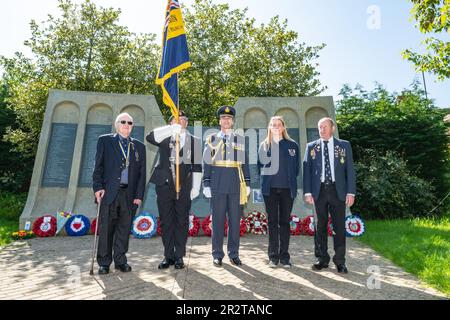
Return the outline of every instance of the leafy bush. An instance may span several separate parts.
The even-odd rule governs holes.
[[[407,163],[397,154],[391,151],[382,154],[373,150],[359,150],[360,157],[359,161],[355,162],[355,168],[357,176],[357,192],[355,205],[352,211],[360,213],[363,217],[371,219],[379,219],[402,218],[424,216],[431,210],[436,203],[436,199],[433,194],[434,188],[430,183],[416,176],[409,171],[407,167]]]
[[[2,192],[0,195],[0,219],[11,221],[18,221],[19,217],[22,212],[26,202],[27,194],[18,194],[6,193]]]

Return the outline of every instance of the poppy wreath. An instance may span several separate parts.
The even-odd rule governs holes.
[[[315,234],[314,217],[313,215],[308,215],[310,216],[307,216],[300,221],[300,226],[301,234],[312,236]]]
[[[365,231],[365,223],[363,219],[357,214],[353,214],[346,217],[345,224],[346,236],[349,237],[355,237],[363,235]]]
[[[95,234],[95,231],[97,223],[97,219],[95,218],[91,223],[91,230],[90,230],[92,234]],[[99,228],[97,231],[97,236],[99,233]]]
[[[291,235],[300,235],[301,231],[300,224],[300,220],[296,215],[292,215],[290,218],[290,231]]]
[[[242,218],[241,217],[240,224],[240,235],[241,237],[245,235],[247,232],[247,227],[246,220]]]
[[[188,234],[190,237],[194,237],[198,236],[199,231],[200,227],[200,219],[196,216],[194,214],[190,214],[192,215],[189,215],[189,227]]]
[[[134,217],[132,224],[132,233],[135,238],[142,239],[147,239],[152,237],[157,231],[157,220],[155,216],[147,212],[143,212],[138,215]]]
[[[203,220],[201,224],[202,229],[205,235],[207,236],[211,236],[212,234],[212,218],[211,214],[206,217]],[[224,232],[224,236],[227,236],[228,230],[228,223],[227,219],[225,219]]]
[[[267,217],[265,213],[262,213],[258,211],[253,211],[249,213],[248,212],[246,219],[247,228],[247,232],[254,234],[267,234],[268,227],[267,222]]]
[[[68,236],[82,236],[88,233],[89,230],[91,225],[89,220],[86,216],[82,215],[72,215],[68,220],[65,225],[65,230]]]
[[[45,215],[45,216],[38,218],[33,224],[32,230],[35,235],[39,237],[51,237],[55,235],[57,227],[57,222],[56,218],[50,215]]]
[[[161,223],[160,218],[159,216],[157,219],[157,233],[160,237],[162,234]]]

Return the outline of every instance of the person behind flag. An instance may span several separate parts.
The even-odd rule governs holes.
[[[181,110],[178,125],[174,116],[169,119],[170,125],[157,128],[147,135],[146,140],[159,148],[159,160],[155,166],[151,175],[150,182],[155,184],[157,203],[161,223],[162,239],[164,250],[164,260],[159,264],[158,269],[165,269],[172,265],[177,269],[185,268],[183,259],[185,255],[189,224],[189,213],[191,206],[191,201],[199,195],[202,175],[201,152],[200,140],[189,133],[186,129],[188,122],[187,116]],[[180,167],[180,188],[179,199],[176,198],[175,181],[175,162],[176,158],[175,137],[178,133],[180,137],[180,148],[179,155],[182,160]]]
[[[224,231],[224,227],[226,216],[228,216],[228,255],[232,264],[239,266],[242,265],[239,255],[240,231],[240,220],[242,212],[242,207],[247,202],[247,198],[250,193],[250,175],[248,159],[248,154],[245,148],[245,141],[243,137],[234,133],[232,128],[236,110],[230,106],[223,106],[218,109],[217,113],[221,129],[217,134],[209,136],[207,139],[203,155],[203,166],[204,170],[203,181],[203,192],[206,198],[211,198],[212,236],[212,247],[213,265],[217,267],[222,266],[222,260],[224,256],[223,247]]]

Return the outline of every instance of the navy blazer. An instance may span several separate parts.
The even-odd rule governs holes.
[[[100,136],[98,140],[95,161],[95,165],[93,175],[93,188],[94,192],[104,189],[105,193],[102,202],[107,205],[111,204],[117,196],[120,187],[121,173],[124,165],[123,156],[119,144],[119,138],[117,133],[113,134],[108,134]],[[130,147],[130,157],[128,178],[127,199],[129,206],[129,210],[133,209],[133,200],[138,199],[143,200],[144,196],[146,176],[146,151],[143,143],[136,139],[130,138],[129,149]]]
[[[338,197],[341,201],[345,201],[347,193],[356,195],[356,179],[353,161],[352,150],[350,142],[334,138],[334,150],[330,150],[334,155],[334,161],[335,183]],[[303,164],[303,190],[304,194],[311,193],[315,201],[318,199],[320,191],[322,168],[322,157],[321,142],[319,138],[318,140],[308,143],[306,147]]]
[[[279,142],[280,149],[280,153],[286,155],[288,160],[288,184],[290,188],[291,197],[295,199],[297,192],[297,179],[299,172],[300,167],[299,160],[300,157],[298,144],[294,141],[284,139]],[[266,151],[262,143],[260,146],[258,153],[258,164],[261,171],[261,191],[264,196],[269,196],[270,192],[271,181],[273,176],[272,174],[267,174],[271,165],[271,161],[260,161],[264,159],[270,159],[271,155],[271,147]],[[268,162],[264,164],[263,162]]]

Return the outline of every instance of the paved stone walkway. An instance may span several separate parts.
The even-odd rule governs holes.
[[[243,263],[242,267],[233,266],[226,257],[222,268],[217,268],[212,265],[211,250],[211,239],[205,236],[188,239],[188,247],[185,259],[186,268],[178,271],[172,268],[158,271],[157,267],[162,257],[162,245],[160,236],[144,240],[131,238],[128,260],[134,271],[126,274],[114,270],[108,275],[93,277],[89,275],[91,251],[93,236],[75,237],[37,238],[31,240],[14,242],[0,250],[0,299],[129,299],[133,300],[142,299],[150,300],[161,299],[206,299],[235,300],[272,299],[446,299],[445,295],[423,284],[415,277],[405,272],[367,247],[352,239],[348,239],[347,264],[350,272],[346,276],[337,273],[333,264],[325,271],[315,272],[310,269],[314,261],[313,252],[313,238],[306,236],[291,236],[290,254],[293,267],[288,270],[279,267],[275,269],[268,268],[266,255],[268,242],[268,236],[248,235],[241,238],[241,247],[240,256]],[[332,248],[331,238],[329,244]]]

